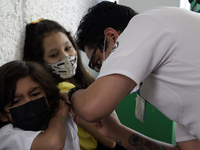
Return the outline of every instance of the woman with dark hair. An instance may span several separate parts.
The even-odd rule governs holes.
[[[80,149],[79,143],[79,139],[77,135],[77,127],[73,120],[72,116],[69,113],[69,106],[63,101],[59,99],[60,92],[55,83],[56,83],[49,72],[45,68],[39,64],[34,62],[16,61],[12,61],[0,67],[0,128],[0,149],[30,150],[35,150],[44,149],[51,150],[60,149],[64,150],[68,149],[72,150],[76,150]]]
[[[26,60],[36,61],[50,68],[53,76],[56,80],[59,88],[61,92],[66,92],[75,86],[81,85],[82,87],[87,88],[94,80],[90,75],[85,69],[82,64],[81,58],[77,47],[70,33],[63,27],[58,23],[54,21],[50,20],[40,20],[36,22],[26,25],[26,36],[24,48],[24,54],[23,59]],[[97,150],[114,148],[115,142],[111,140],[99,133],[95,127],[90,123],[83,121],[85,120],[80,120],[78,126],[78,134],[79,136],[81,149],[88,150]]]

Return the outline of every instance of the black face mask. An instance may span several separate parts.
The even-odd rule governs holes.
[[[17,107],[10,109],[9,110],[11,114],[12,118],[12,123],[14,127],[17,127],[24,130],[38,131],[39,130],[43,127],[46,122],[47,124],[50,116],[50,109],[47,104],[44,97],[42,97],[36,100],[32,101]]]

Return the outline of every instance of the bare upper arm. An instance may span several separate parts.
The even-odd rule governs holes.
[[[200,150],[200,141],[197,139],[193,140],[181,142],[178,142],[178,146],[180,150]]]

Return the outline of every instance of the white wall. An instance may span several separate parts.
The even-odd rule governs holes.
[[[0,62],[0,66],[5,63],[12,60],[21,59],[22,57],[22,51],[24,42],[25,34],[25,28],[26,24],[31,22],[40,18],[51,19],[57,21],[73,34],[74,34],[77,28],[79,22],[84,13],[86,13],[87,9],[91,6],[96,4],[98,2],[95,0],[1,0],[0,7]]]
[[[150,8],[157,6],[175,6],[179,7],[180,5],[180,0],[119,0],[119,4],[125,5],[130,7],[136,11],[140,13]]]
[[[0,0],[0,40],[0,66],[9,61],[21,59],[22,55],[25,36],[25,28],[26,24],[36,20],[40,18],[50,19],[54,20],[58,22],[74,35],[80,20],[86,12],[88,8],[96,4],[98,0]],[[90,71],[93,76],[97,76],[97,72],[91,71],[88,67],[88,60],[85,54],[81,52],[84,62],[84,66]]]

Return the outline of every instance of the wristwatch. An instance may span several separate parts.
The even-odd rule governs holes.
[[[85,88],[81,86],[77,86],[69,90],[68,95],[68,99],[72,104],[71,100],[72,94],[78,90],[83,89]]]

